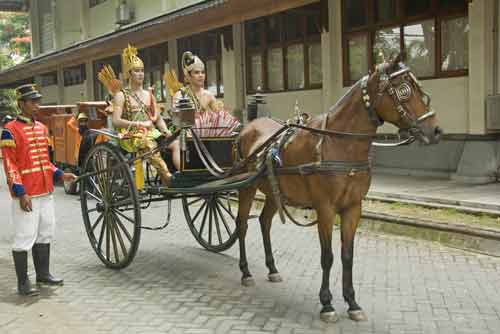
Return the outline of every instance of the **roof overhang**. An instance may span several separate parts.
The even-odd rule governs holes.
[[[13,12],[27,12],[29,7],[28,6],[28,1],[24,0],[0,0],[0,11]]]
[[[118,54],[129,43],[139,48],[155,45],[170,39],[178,38],[221,27],[286,10],[292,8],[318,2],[319,0],[220,0],[209,0],[124,28],[120,30],[97,37],[57,51],[41,55],[0,73],[0,88],[9,86],[14,82],[25,79],[34,75],[55,70],[61,66],[67,66],[82,63],[90,59],[98,59]]]

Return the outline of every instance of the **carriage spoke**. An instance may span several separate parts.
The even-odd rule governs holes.
[[[114,215],[115,220],[119,227],[123,232],[129,241],[131,244],[132,242],[132,238],[130,234],[121,221],[117,215],[113,212],[112,211],[113,217]]]
[[[110,226],[109,226],[110,224],[108,220],[109,220],[109,214],[106,221],[105,219],[106,226],[107,224],[106,233],[106,258],[109,262],[110,260]]]
[[[99,238],[97,247],[98,249],[102,249],[102,243],[104,238],[104,234],[106,229],[106,223],[104,220],[101,229]]]
[[[120,244],[121,249],[124,256],[125,259],[128,255],[122,236],[120,232],[118,224],[118,220],[116,216],[114,215],[112,215],[115,221],[114,228],[116,235]]]
[[[103,195],[103,193],[102,191],[95,181],[93,177],[89,177],[88,179],[92,184],[93,188],[97,191],[101,198],[105,197]]]
[[[212,229],[213,219],[212,221],[213,213],[213,208],[211,204],[209,204],[209,221],[208,234],[208,238],[209,244],[212,244]]]
[[[98,197],[92,193],[87,190],[86,189],[85,193],[96,200],[102,203],[103,199]]]
[[[126,207],[129,205],[133,204],[135,202],[132,199],[128,198],[118,202],[111,205],[111,208],[118,210],[119,210],[119,208],[123,206]]]
[[[203,200],[203,198],[201,197],[199,198],[198,198],[192,201],[187,203],[190,207],[192,205]]]
[[[96,208],[90,209],[87,211],[88,213],[97,212],[98,208],[97,210],[97,206]]]
[[[120,261],[118,252],[117,243],[115,232],[116,227],[114,221],[112,214],[110,217],[111,218],[109,223],[110,227],[110,231],[113,248],[114,253],[115,257],[116,263],[119,263]]]
[[[217,207],[215,204],[213,209],[212,209],[214,217],[214,222],[216,229],[217,234],[219,242],[219,244],[221,244],[223,243],[221,233],[219,224],[219,220],[217,216]]]
[[[122,217],[133,224],[135,224],[135,220],[127,216],[118,210],[114,208],[110,209],[116,214],[120,215]]]
[[[216,210],[218,211],[219,215],[220,216],[226,230],[226,231],[230,237],[231,233],[231,232],[228,224],[225,217],[224,216],[219,206],[217,204],[216,206]]]
[[[104,216],[104,213],[101,213],[93,225],[92,224],[91,231],[93,232],[97,226]]]
[[[204,229],[207,216],[208,212],[210,208],[209,205],[208,205],[204,211],[204,213],[202,221],[199,232],[199,237],[202,237],[203,229]]]
[[[230,215],[232,219],[235,219],[236,218],[234,214],[231,211],[229,207],[229,209],[225,207],[223,203],[218,199],[217,198],[217,203]]]
[[[202,206],[201,206],[193,217],[192,220],[193,224],[194,224],[202,210],[206,207],[207,203],[208,202],[204,202]]]

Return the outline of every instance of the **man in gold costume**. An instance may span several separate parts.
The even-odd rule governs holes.
[[[194,55],[191,52],[187,51],[182,54],[182,68],[186,85],[176,92],[173,101],[175,109],[175,102],[181,97],[183,93],[190,98],[195,108],[196,112],[202,113],[208,111],[216,112],[220,111],[220,106],[217,102],[215,96],[209,91],[204,88],[206,74],[205,73],[205,65],[198,56]]]
[[[171,135],[163,119],[160,115],[153,92],[143,89],[144,73],[144,65],[141,59],[137,55],[137,50],[129,45],[122,53],[122,59],[123,73],[125,80],[128,80],[128,87],[122,88],[114,94],[112,121],[113,125],[123,133],[129,134],[134,139],[122,140],[122,147],[128,151],[144,154],[149,152],[157,147],[156,138],[162,135],[167,137]],[[148,160],[155,169],[159,175],[163,185],[169,186],[172,176],[165,162],[161,157],[160,153],[156,152]]]

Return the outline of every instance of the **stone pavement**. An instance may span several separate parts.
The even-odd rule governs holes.
[[[222,255],[204,251],[196,242],[185,223],[179,203],[175,203],[172,224],[162,231],[144,231],[137,256],[128,268],[118,271],[105,268],[91,249],[83,227],[77,198],[65,195],[60,187],[56,192],[58,225],[57,240],[54,246],[53,271],[65,278],[65,286],[51,289],[44,288],[39,298],[20,298],[15,293],[15,277],[10,251],[11,226],[7,223],[8,195],[3,184],[0,190],[0,210],[3,224],[0,234],[0,334],[27,333],[120,333],[180,333],[193,334],[216,333],[243,334],[274,333],[278,334],[355,333],[500,333],[500,259],[448,248],[432,242],[376,233],[361,229],[358,234],[355,252],[355,268],[354,279],[359,303],[365,310],[369,318],[367,322],[355,323],[348,319],[341,295],[339,232],[335,231],[334,240],[335,260],[331,283],[335,307],[342,317],[336,324],[324,324],[319,319],[320,306],[318,296],[321,273],[318,238],[315,228],[299,228],[290,224],[284,226],[276,220],[273,229],[273,242],[277,264],[284,279],[284,283],[267,283],[260,232],[255,220],[250,223],[248,241],[249,263],[257,285],[251,288],[241,287],[238,265],[238,249],[236,245]],[[165,209],[157,202],[152,208],[144,211],[143,222],[149,225],[162,225]]]

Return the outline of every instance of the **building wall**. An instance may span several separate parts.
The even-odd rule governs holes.
[[[81,40],[81,33],[80,10],[81,12],[80,0],[57,0],[56,7],[57,18],[56,27],[57,44],[58,48],[65,48]],[[68,13],[72,13],[69,16]]]
[[[86,99],[87,94],[85,82],[83,84],[68,86],[69,87],[64,87],[64,97],[62,103],[67,104],[75,104],[78,102]]]
[[[116,27],[115,22],[115,11],[119,0],[108,0],[98,5],[89,9],[88,22],[88,38],[92,38],[114,31]]]
[[[52,85],[48,86],[40,87],[40,91],[43,96],[43,100],[42,101],[44,105],[59,104],[58,93],[58,85]]]

